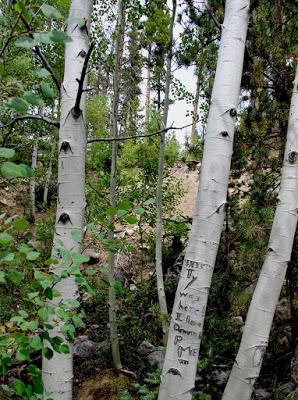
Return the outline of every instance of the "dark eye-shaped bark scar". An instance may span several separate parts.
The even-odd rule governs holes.
[[[297,152],[293,151],[290,151],[288,155],[288,160],[290,164],[294,164],[297,160]]]
[[[60,221],[64,224],[68,223],[69,221],[72,225],[72,222],[69,215],[66,213],[62,213],[59,218],[58,222],[60,222]]]
[[[86,58],[87,54],[88,53],[84,50],[81,50],[78,54],[78,56],[81,56],[82,58]]]
[[[182,376],[179,370],[174,368],[170,368],[167,372],[167,374],[177,375],[178,376],[182,377]]]
[[[63,142],[62,143],[60,148],[60,152],[58,153],[61,153],[63,151],[65,153],[69,151],[72,153],[73,153],[70,143],[66,141],[65,141]]]
[[[235,117],[237,114],[237,113],[236,109],[232,108],[232,110],[231,108],[229,112],[231,117]]]
[[[220,133],[222,136],[223,137],[228,137],[229,135],[227,131],[223,131]]]

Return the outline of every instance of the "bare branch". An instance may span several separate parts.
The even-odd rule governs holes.
[[[0,57],[2,57],[4,53],[4,52],[12,38],[13,38],[14,32],[16,28],[18,23],[21,16],[21,13],[20,13],[17,18],[15,23],[12,28],[9,36],[5,42],[0,52]]]
[[[211,9],[209,5],[208,0],[205,0],[206,9],[211,19],[212,19],[216,26],[219,30],[221,33],[221,25],[215,16]]]
[[[130,136],[125,137],[107,138],[90,138],[87,140],[87,144],[93,143],[96,142],[109,142],[120,141],[124,141],[132,139],[145,138],[160,135],[167,132],[171,130],[181,130],[188,127],[192,125],[192,123],[181,127],[175,127],[171,126],[152,133],[143,134]]]

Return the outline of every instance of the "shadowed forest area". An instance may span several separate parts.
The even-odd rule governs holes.
[[[0,400],[262,400],[298,400],[298,86],[298,0],[55,0],[0,0]]]

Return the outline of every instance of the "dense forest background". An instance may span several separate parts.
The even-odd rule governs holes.
[[[212,0],[208,2],[148,0],[97,1],[93,8],[91,26],[80,18],[69,20],[70,0],[42,1],[0,1],[1,46],[0,53],[0,170],[0,399],[44,399],[41,375],[41,356],[51,359],[53,353],[69,354],[69,346],[59,339],[42,349],[42,340],[48,340],[53,303],[59,296],[55,289],[58,281],[49,267],[56,263],[52,249],[57,207],[59,203],[58,159],[75,151],[67,141],[59,142],[60,109],[66,45],[71,41],[66,29],[68,23],[87,31],[90,48],[79,52],[89,82],[81,91],[86,134],[85,227],[82,232],[64,211],[57,222],[70,223],[73,240],[80,244],[82,252],[72,254],[58,241],[59,254],[65,264],[71,259],[71,270],[59,272],[62,279],[75,275],[80,294],[58,312],[67,341],[74,342],[74,399],[157,400],[165,347],[165,326],[168,317],[161,309],[156,282],[158,187],[162,187],[162,234],[159,241],[162,252],[162,275],[169,315],[172,309],[193,215],[200,175],[208,115],[224,16],[225,1]],[[193,398],[203,400],[220,399],[236,356],[251,299],[266,253],[279,191],[297,54],[298,5],[296,0],[252,0],[243,68],[225,220],[209,296]],[[298,238],[296,233],[292,255],[271,330],[269,344],[252,399],[297,399],[298,369]],[[167,116],[168,110],[181,100],[187,101],[189,122],[185,127],[176,118],[174,127]],[[193,73],[193,91],[189,91],[174,75],[179,68]],[[175,132],[185,133],[185,144],[176,139]],[[75,183],[66,195],[76,198]],[[121,368],[117,368],[117,345],[120,352]],[[164,165],[161,171],[161,147],[164,146]]]

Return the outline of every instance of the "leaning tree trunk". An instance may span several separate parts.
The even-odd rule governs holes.
[[[166,134],[164,131],[160,136],[159,158],[157,187],[156,204],[156,268],[157,286],[159,303],[162,322],[163,338],[164,346],[167,342],[168,332],[168,315],[166,299],[164,287],[162,260],[163,227],[162,197],[163,181],[165,157],[165,144]],[[167,62],[166,80],[164,104],[163,117],[163,128],[166,128],[168,118],[171,74],[173,51],[172,47],[173,45],[173,33],[176,11],[177,1],[173,0],[172,5],[173,3],[172,17],[169,32],[169,44]]]
[[[194,101],[193,106],[192,126],[191,129],[191,145],[195,144],[198,137],[197,131],[198,115],[198,111],[200,95],[201,87],[201,72],[200,74],[201,69],[199,66],[197,69],[197,76],[196,89]]]
[[[111,120],[111,138],[118,139],[118,122],[119,110],[120,82],[121,76],[120,76],[123,54],[125,19],[124,0],[119,0],[118,7],[118,17],[116,33],[115,64],[114,78],[113,79],[114,93],[113,108]],[[119,346],[118,331],[117,327],[116,314],[117,306],[116,301],[115,278],[115,254],[113,251],[109,251],[109,321],[111,338],[112,354],[114,366],[118,370],[122,368]],[[112,156],[110,186],[110,203],[111,207],[116,208],[117,204],[116,188],[117,184],[117,168],[118,146],[117,140],[114,140],[112,144]],[[112,228],[109,232],[109,239],[112,244],[114,241],[114,217],[112,216],[109,221]]]
[[[80,252],[80,245],[72,237],[71,232],[75,229],[83,229],[84,224],[85,194],[85,168],[86,134],[84,116],[86,96],[84,90],[87,84],[85,79],[86,65],[90,54],[88,34],[92,8],[92,0],[71,0],[70,15],[67,33],[73,39],[65,45],[65,64],[64,79],[61,89],[61,110],[59,140],[58,181],[58,197],[53,252],[53,257],[58,257],[55,245],[55,240],[61,240],[65,248],[74,252]],[[52,400],[72,400],[73,364],[73,354],[72,343],[68,343],[70,350],[69,354],[59,354],[55,352],[53,357],[49,361],[43,356],[42,374],[45,391],[51,394]],[[77,288],[74,275],[61,281],[56,288],[62,296],[54,300],[57,304],[77,297]],[[64,336],[60,328],[60,324],[58,320],[51,332],[51,336]],[[77,23],[78,19],[86,21],[87,26],[80,28]],[[53,273],[59,273],[59,266],[54,266]]]
[[[207,133],[205,142],[197,204],[191,231],[173,308],[165,361],[162,373],[159,400],[191,400],[194,385],[207,300],[224,220],[231,159],[233,147],[233,141],[243,64],[244,52],[249,13],[249,0],[227,0],[220,48],[207,126]]]
[[[298,197],[298,80],[298,63],[289,117],[287,139],[278,204],[276,209],[266,257],[257,283],[249,309],[239,350],[229,379],[223,395],[223,400],[230,400],[234,399],[249,400],[252,394],[255,382],[259,375],[264,354],[268,345],[269,335],[277,303],[284,281],[288,264],[290,260],[297,223]]]
[[[152,59],[151,61],[152,55],[152,47],[151,42],[148,46],[148,52],[147,71],[147,77],[146,88],[145,107],[145,128],[148,132],[149,131],[150,113],[150,107],[151,87],[151,67]]]

